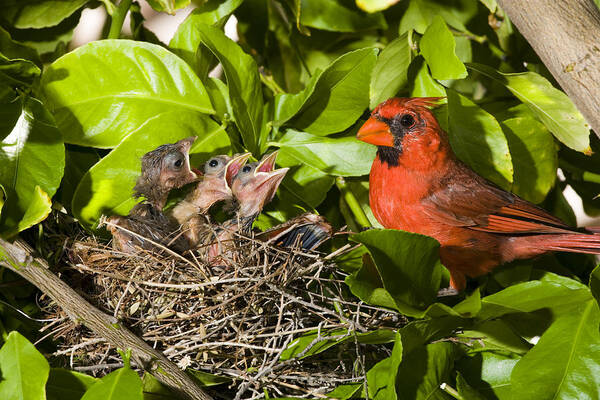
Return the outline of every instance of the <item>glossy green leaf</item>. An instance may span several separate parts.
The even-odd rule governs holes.
[[[215,386],[231,382],[231,379],[227,377],[208,373],[192,369],[187,369],[187,371],[198,380],[201,385],[206,387]]]
[[[397,306],[392,296],[383,286],[383,282],[375,264],[369,253],[361,256],[362,264],[358,269],[345,278],[345,282],[349,287],[352,293],[357,297],[366,303],[371,305],[385,307],[396,310]]]
[[[372,344],[380,344],[394,342],[395,332],[390,329],[383,329],[362,333],[351,332],[346,329],[335,329],[337,330],[320,331],[311,331],[299,337],[290,343],[280,356],[280,360],[284,361],[287,360],[300,357],[300,359],[315,355],[323,352],[338,344],[348,341],[355,341],[359,343]]]
[[[314,80],[314,87],[310,83],[305,90],[296,95],[290,96],[280,102],[275,108],[280,110],[276,112],[277,119],[282,123],[294,116],[287,124],[293,127],[317,135],[325,135],[340,132],[352,125],[362,114],[367,108],[369,104],[369,89],[371,74],[376,62],[377,49],[371,48],[364,48],[347,53],[334,61]],[[298,105],[302,106],[298,111]]]
[[[64,144],[60,133],[54,124],[53,118],[38,100],[31,98],[25,98],[0,107],[0,183],[4,188],[7,199],[2,210],[0,221],[0,235],[11,236],[44,219],[50,211],[50,197],[54,195],[60,183],[63,174],[65,158]]]
[[[143,400],[142,381],[136,372],[127,365],[124,367],[116,370],[101,378],[86,391],[81,400]]]
[[[379,362],[368,371],[367,374],[368,396],[365,397],[376,400],[394,400],[398,398],[396,388],[396,379],[399,367],[402,361],[403,353],[402,339],[399,333],[396,333],[394,340],[394,345],[391,356]]]
[[[202,43],[218,58],[222,65],[225,73],[236,124],[240,131],[245,145],[251,151],[258,154],[267,137],[261,137],[263,111],[263,97],[261,84],[256,63],[252,57],[244,52],[236,43],[227,37],[220,29],[206,25],[199,25],[198,27]]]
[[[355,7],[350,6],[349,2],[340,0],[299,0],[300,4],[300,23],[309,27],[331,31],[346,32],[353,32],[371,29],[385,29],[387,25],[382,14],[378,13],[370,14],[366,14]]]
[[[351,240],[361,243],[366,246],[373,258],[384,287],[394,300],[395,308],[408,315],[422,315],[423,310],[434,301],[441,282],[443,267],[439,260],[439,243],[435,240],[425,236],[407,232],[394,230],[378,230],[374,229],[350,236]]]
[[[483,343],[483,347],[488,350],[493,350],[506,351],[518,354],[523,354],[527,352],[531,346],[511,329],[510,326],[501,320],[493,320],[491,321],[485,321],[475,326],[471,329],[465,330],[458,335],[467,338],[470,340],[478,340]]]
[[[3,7],[3,16],[16,28],[22,29],[31,28],[42,28],[54,26],[58,24],[90,1],[91,0],[44,0],[22,1],[9,1],[7,5]]]
[[[359,382],[357,383],[353,383],[341,385],[337,386],[334,390],[326,394],[329,398],[341,400],[346,400],[354,398],[354,396],[358,394],[363,387],[363,383]]]
[[[448,342],[439,342],[416,348],[405,355],[399,368],[397,378],[398,399],[426,399],[445,398],[440,387],[441,383],[449,383],[450,375],[454,364],[455,350],[453,344]]]
[[[449,136],[451,145],[457,157],[481,175],[502,187],[507,188],[513,180],[513,166],[507,140],[499,124],[493,116],[482,109],[469,99],[452,90],[448,89]]]
[[[556,320],[540,338],[538,342],[515,366],[511,375],[512,399],[530,399],[534,397],[541,399],[564,399],[568,398],[579,399],[596,399],[600,397],[600,333],[598,328],[600,323],[600,311],[595,300],[589,299]]]
[[[18,331],[12,331],[8,336],[0,351],[0,370],[2,378],[0,381],[0,398],[4,399],[19,400],[43,400],[46,398],[45,391],[45,386],[48,379],[49,371],[49,367],[48,363],[42,354],[24,337]]]
[[[80,10],[75,12],[57,25],[49,27],[37,29],[15,29],[11,31],[14,40],[19,41],[23,44],[33,49],[43,57],[44,61],[48,63],[53,61],[67,52],[67,47],[73,36],[74,30],[79,23],[82,12]],[[32,60],[34,61],[38,58]]]
[[[112,148],[118,145],[122,140],[140,127],[164,114],[191,113],[198,115],[209,114],[214,112],[205,88],[188,65],[180,59],[160,46],[126,40],[104,40],[90,43],[71,52],[53,63],[43,74],[42,85],[48,106],[54,113],[58,126],[65,136],[65,141],[69,143],[102,148]]]
[[[389,98],[393,97],[403,88],[407,85],[408,81],[407,74],[409,66],[412,60],[411,38],[412,32],[407,32],[391,42],[386,47],[379,55],[371,76],[370,89],[370,108],[372,109],[380,103]]]
[[[12,39],[11,35],[4,28],[0,27],[0,52],[9,59],[21,59],[28,60],[33,62],[37,65],[42,64],[37,53],[34,49],[24,44]]]
[[[223,26],[233,11],[240,6],[243,0],[229,0],[225,1],[211,0],[206,2],[192,12],[179,26],[169,44],[170,48],[193,68],[201,79],[204,80],[209,71],[213,57],[209,50],[203,47],[199,47],[201,43],[201,36],[199,26],[204,25],[211,25],[219,27]]]
[[[530,312],[544,308],[550,310],[556,315],[561,315],[589,300],[591,295],[588,288],[580,283],[568,278],[545,272],[543,279],[526,282],[511,286],[501,291],[482,299],[482,309],[477,318],[482,319],[496,318],[506,314],[518,312]]]
[[[477,72],[505,86],[516,97],[529,107],[531,111],[554,135],[560,141],[572,149],[583,152],[590,152],[589,143],[589,127],[584,118],[565,93],[553,87],[551,83],[543,77],[533,72],[517,73],[501,73],[486,65],[472,63],[467,65],[469,69]]]
[[[356,140],[354,137],[330,138],[322,137],[303,132],[289,130],[278,142],[272,144],[280,147],[282,155],[292,157],[303,163],[330,175],[349,176],[361,176],[369,173],[376,151],[375,147]]]
[[[422,56],[419,57],[415,58],[409,67],[409,71],[408,73],[410,90],[409,91],[410,97],[446,97],[446,92],[445,88],[432,78],[428,68]],[[439,124],[443,127],[442,122],[438,119]]]
[[[600,266],[596,266],[590,275],[589,286],[592,294],[598,303],[600,304]]]
[[[460,79],[464,78],[468,75],[465,66],[455,54],[456,43],[452,34],[441,16],[437,16],[433,20],[431,24],[425,32],[419,43],[420,50],[431,70],[432,77],[439,80]]]
[[[285,152],[280,152],[277,160],[277,164],[282,167],[289,167],[290,169],[283,180],[282,185],[297,198],[290,200],[296,203],[305,204],[315,209],[325,198],[334,181],[333,177],[318,169],[304,163]]]
[[[356,3],[359,8],[367,12],[371,13],[384,10],[392,6],[401,0],[356,0]]]
[[[543,124],[530,117],[518,117],[504,120],[501,124],[507,140],[511,155],[514,170],[512,191],[525,199],[535,203],[541,203],[555,183],[558,161],[555,142],[552,136]]]
[[[192,153],[214,154],[217,150],[221,150],[229,144],[228,138],[224,130],[207,116],[193,112],[174,111],[162,113],[161,117],[152,119],[128,136],[123,142],[89,170],[84,176],[78,186],[73,197],[72,210],[75,216],[86,226],[94,226],[102,214],[109,216],[117,214],[126,215],[136,202],[132,197],[132,191],[140,171],[140,159],[146,153],[165,143],[173,143],[188,136],[199,135],[191,150]]]
[[[435,0],[411,0],[407,9],[401,19],[399,29],[400,34],[412,29],[421,34],[423,34],[436,16],[440,15],[449,26],[460,31],[466,31],[465,25],[477,12],[477,6],[476,2],[468,0],[446,0],[442,2]]]
[[[148,4],[155,10],[159,12],[165,12],[174,15],[177,10],[187,7],[191,2],[191,0],[147,0]]]
[[[39,76],[41,71],[34,63],[26,60],[9,60],[0,53],[0,84],[5,84],[11,87],[17,88],[21,88],[26,90],[30,88],[34,82]]]
[[[81,398],[88,388],[98,381],[98,378],[97,378],[70,370],[59,368],[51,368],[49,378],[46,387],[47,400],[79,400]]]
[[[462,398],[472,400],[485,400],[485,397],[479,393],[476,389],[469,385],[460,372],[457,372],[456,381],[456,388],[458,393]]]
[[[464,378],[468,383],[472,387],[487,398],[503,400],[508,400],[512,399],[511,388],[511,373],[514,367],[521,357],[504,353],[490,351],[488,352],[481,352],[465,358],[459,361],[457,367],[461,372]]]

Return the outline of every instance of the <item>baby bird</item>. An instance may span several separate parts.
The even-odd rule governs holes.
[[[171,233],[174,229],[172,222],[162,211],[169,193],[172,189],[179,188],[196,180],[198,176],[190,169],[189,160],[189,151],[196,137],[190,137],[171,144],[162,145],[142,157],[141,175],[138,179],[134,188],[134,197],[138,198],[143,197],[143,201],[135,205],[126,217],[120,216],[112,216],[107,219],[108,230],[113,234],[113,248],[128,253],[136,253],[138,248],[151,249],[155,247],[150,241],[156,242],[178,250],[183,246],[183,240],[171,237]]]
[[[205,215],[212,205],[220,201],[224,201],[231,200],[233,196],[230,187],[233,179],[246,162],[252,153],[245,153],[232,157],[225,155],[219,155],[212,158],[205,163],[204,168],[204,174],[202,179],[197,185],[194,190],[187,195],[185,199],[180,202],[171,210],[170,215],[177,223],[180,227],[191,248],[194,248],[198,244],[202,228],[206,223]]]
[[[224,254],[224,244],[232,243],[236,235],[241,233],[247,235],[251,233],[253,223],[262,210],[265,204],[271,201],[289,168],[274,169],[277,152],[264,156],[261,161],[245,165],[238,173],[232,181],[231,188],[237,207],[236,215],[231,219],[225,222],[222,227],[209,238],[207,243],[212,243],[208,249],[207,260],[212,263],[220,256]]]

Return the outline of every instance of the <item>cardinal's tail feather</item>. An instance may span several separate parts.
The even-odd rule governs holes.
[[[586,234],[572,233],[574,234],[546,235],[542,236],[540,245],[545,250],[553,251],[574,252],[590,254],[600,254],[600,234]]]

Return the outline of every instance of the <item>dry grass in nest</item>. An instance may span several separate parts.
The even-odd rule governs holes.
[[[387,356],[390,350],[384,346],[363,345],[354,340],[354,332],[365,332],[385,326],[398,327],[403,321],[399,315],[387,310],[366,305],[351,295],[344,281],[345,274],[331,262],[335,254],[305,253],[297,250],[277,248],[248,238],[239,237],[230,258],[216,265],[209,265],[198,252],[185,257],[173,254],[144,251],[134,256],[120,253],[89,237],[71,242],[66,258],[71,269],[61,275],[96,306],[123,322],[152,346],[183,368],[189,368],[232,378],[226,389],[213,394],[223,398],[261,398],[266,388],[271,396],[298,396],[320,397],[338,385],[363,380],[367,369],[377,361]],[[68,356],[70,368],[101,375],[120,365],[120,358],[107,342],[65,318],[44,328],[63,341],[56,356]],[[341,330],[337,338],[349,337],[344,343],[316,356],[301,358],[312,348],[327,339],[325,333],[334,329]],[[293,340],[310,331],[322,332],[292,359],[281,361],[280,356]]]

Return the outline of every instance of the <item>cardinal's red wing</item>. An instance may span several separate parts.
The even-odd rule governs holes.
[[[544,210],[488,182],[471,171],[464,169],[451,183],[442,185],[423,201],[424,212],[430,217],[449,225],[466,227],[475,230],[493,233],[508,234],[531,233],[569,233],[574,231],[559,219],[551,215]]]

